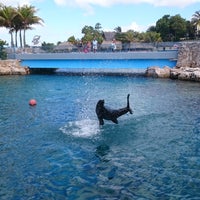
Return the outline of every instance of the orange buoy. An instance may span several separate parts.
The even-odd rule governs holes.
[[[31,106],[35,106],[37,103],[35,99],[31,99],[29,102],[30,107]]]

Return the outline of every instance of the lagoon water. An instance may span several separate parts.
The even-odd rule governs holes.
[[[0,187],[0,200],[33,199],[63,199],[85,199],[89,200],[98,199],[126,200],[139,199],[199,199],[200,195],[200,114],[199,110],[200,100],[199,84],[198,83],[135,77],[83,76],[33,75],[27,76],[10,76],[0,77]],[[104,127],[99,127],[95,112],[96,102],[104,97],[106,105],[115,108],[126,106],[126,95],[130,93],[130,102],[134,111],[133,115],[128,114],[119,118],[119,125],[106,121]],[[36,107],[31,107],[27,104],[32,97],[38,101]]]

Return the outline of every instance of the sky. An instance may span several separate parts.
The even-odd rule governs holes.
[[[112,31],[118,26],[122,28],[122,31],[132,30],[142,32],[147,30],[150,26],[155,25],[157,20],[161,19],[165,14],[172,16],[179,14],[186,20],[191,20],[192,16],[195,12],[200,10],[200,0],[0,0],[4,5],[10,5],[14,7],[20,5],[32,5],[39,11],[35,14],[44,20],[43,26],[39,25],[33,27],[33,30],[28,30],[26,34],[27,44],[33,46],[32,40],[35,35],[40,35],[40,43],[44,42],[57,44],[58,41],[62,42],[67,41],[70,36],[73,36],[77,39],[81,39],[82,35],[81,30],[85,25],[95,27],[95,23],[100,23],[103,31]],[[10,45],[10,36],[7,29],[0,27],[0,39],[4,40]]]

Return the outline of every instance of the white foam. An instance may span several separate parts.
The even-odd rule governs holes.
[[[75,137],[89,138],[94,136],[98,134],[100,131],[99,125],[98,125],[97,121],[88,119],[84,119],[79,121],[68,122],[65,126],[60,128],[60,129],[64,134],[71,135]]]

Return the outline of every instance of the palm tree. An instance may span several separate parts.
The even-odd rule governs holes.
[[[138,40],[138,37],[139,33],[132,30],[128,30],[125,34],[126,40],[129,42],[134,42]]]
[[[15,32],[15,46],[18,47],[17,37],[18,38],[17,36],[19,30],[20,36],[20,47],[22,47],[21,33],[22,23],[20,17],[18,13],[18,12],[17,10],[17,14],[13,20],[13,28]]]
[[[26,30],[31,29],[32,29],[32,25],[36,24],[40,24],[44,21],[41,18],[35,15],[36,11],[37,11],[34,6],[29,6],[25,5],[21,7],[19,6],[18,8],[14,8],[10,6],[6,6],[1,3],[0,4],[0,27],[4,27],[8,29],[11,36],[11,46],[14,47],[13,32],[15,32],[15,44],[17,47],[17,34],[19,30],[20,45],[21,47],[24,46],[25,48],[26,44],[26,39],[25,34]],[[24,34],[23,37],[23,46],[22,43],[22,29]]]
[[[122,28],[119,26],[114,29],[117,33],[121,33],[122,32]]]
[[[196,32],[198,36],[200,29],[200,11],[196,11],[195,14],[194,13],[191,21],[192,23],[196,28]]]
[[[37,24],[42,24],[43,20],[39,17],[35,15],[36,11],[37,11],[34,6],[31,6],[25,5],[21,7],[17,7],[19,8],[17,9],[20,20],[21,26],[20,24],[21,28],[20,26],[20,33],[23,29],[23,45],[25,48],[26,44],[26,30],[31,29],[33,28],[30,26]],[[20,37],[20,41],[22,40]]]
[[[11,45],[13,48],[14,44],[13,39],[13,35],[14,27],[13,20],[17,14],[16,10],[13,7],[9,6],[8,7],[1,4],[0,9],[0,27],[4,27],[8,29],[11,36]]]
[[[95,30],[98,30],[96,31],[101,32],[102,27],[100,23],[96,23],[95,26]]]

